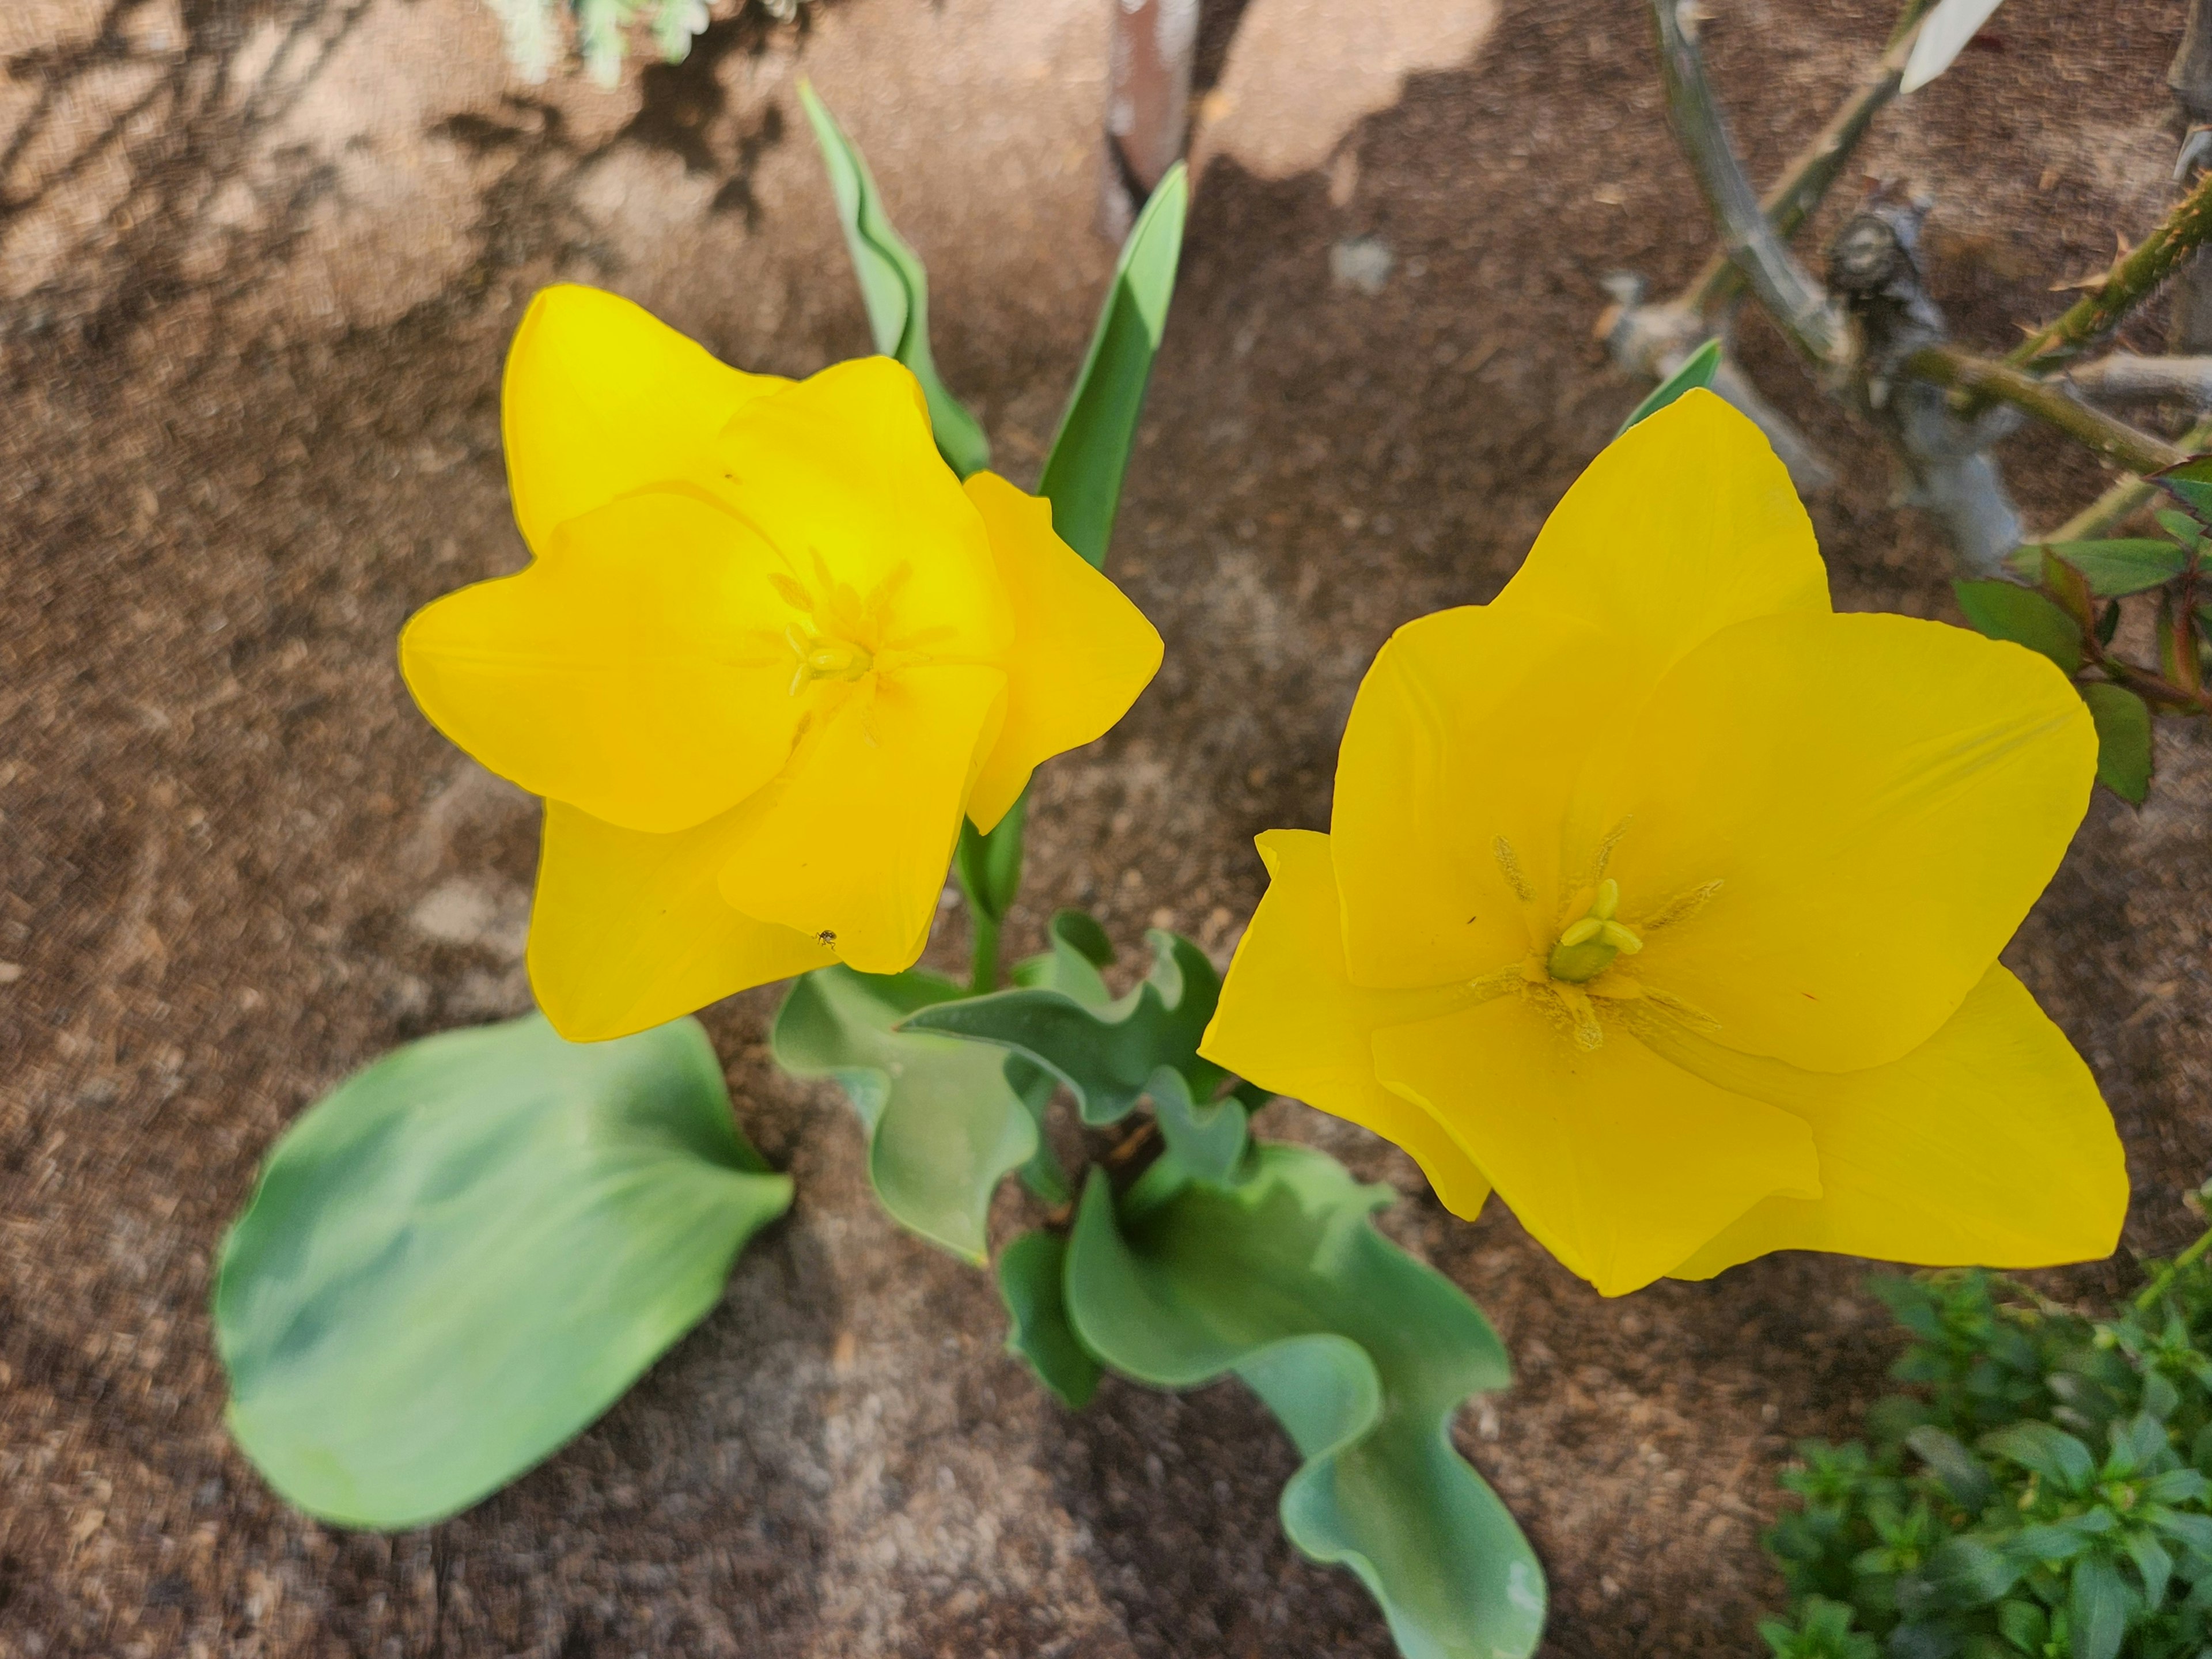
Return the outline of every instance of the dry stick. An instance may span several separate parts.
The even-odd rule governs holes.
[[[1909,373],[1936,384],[2002,401],[2054,427],[2106,459],[2136,473],[2154,472],[2187,459],[2189,453],[2162,439],[2143,432],[2068,395],[2063,386],[2038,378],[2007,362],[1990,362],[1948,345],[1936,344],[1916,350],[1904,363]]]
[[[1722,235],[1725,252],[1784,334],[1809,358],[1824,366],[1838,365],[1847,349],[1848,334],[1819,283],[1804,270],[1770,223],[1733,148],[1705,70],[1695,33],[1695,0],[1650,0],[1658,36],[1662,80],[1676,134]]]
[[[2212,404],[2212,356],[2146,356],[2117,350],[2096,361],[2069,369],[2066,378],[2076,389],[2091,397],[2112,401],[2179,398],[2203,406]]]

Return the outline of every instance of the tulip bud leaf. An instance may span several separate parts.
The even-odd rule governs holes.
[[[1327,1155],[1302,1146],[1262,1143],[1253,1149],[1247,1178],[1233,1186],[1188,1182],[1155,1203],[1118,1205],[1103,1171],[1093,1169],[1066,1249],[1065,1303],[1076,1339],[1109,1369],[1148,1386],[1182,1389],[1235,1373],[1274,1412],[1305,1461],[1284,1491],[1279,1513],[1288,1539],[1312,1560],[1350,1568],[1381,1606],[1401,1654],[1525,1659],[1539,1641],[1547,1607],[1543,1574],[1526,1540],[1498,1497],[1451,1446],[1450,1423],[1468,1395],[1506,1387],[1510,1375],[1504,1348],[1481,1314],[1449,1279],[1401,1252],[1374,1229],[1369,1215],[1394,1195],[1386,1186],[1363,1186]]]
[[[1051,502],[1054,531],[1093,567],[1103,568],[1126,466],[1172,297],[1188,199],[1186,167],[1178,161],[1156,186],[1126,240],[1085,359],[1040,478],[1038,492]]]
[[[823,157],[853,267],[858,278],[877,351],[904,364],[920,383],[927,404],[935,441],[948,465],[963,479],[988,465],[989,446],[981,424],[945,386],[933,362],[928,330],[927,274],[922,263],[892,226],[864,158],[808,82],[802,77],[798,94]]]
[[[2130,802],[2139,806],[2146,800],[2153,768],[2152,720],[2147,704],[2138,695],[2118,684],[2098,681],[2080,688],[2094,720],[2099,740],[2098,781]]]
[[[1035,1230],[1012,1240],[1000,1255],[997,1272],[1000,1290],[1011,1319],[1006,1350],[1025,1363],[1045,1388],[1070,1409],[1081,1410],[1092,1397],[1103,1372],[1097,1359],[1083,1346],[1067,1317],[1063,1286],[1068,1241],[1061,1235]]]
[[[2071,617],[2044,594],[2003,580],[1954,581],[1954,586],[1962,611],[1974,629],[1989,637],[2022,644],[2051,659],[2069,676],[2079,671],[2081,660],[2081,630]]]
[[[1037,1123],[1050,1097],[1052,1079],[1033,1066],[1010,1079],[1010,1055],[989,1047],[899,1025],[919,1011],[963,997],[962,987],[924,970],[871,976],[839,965],[812,971],[793,983],[771,1030],[771,1048],[780,1066],[797,1076],[833,1078],[845,1091],[869,1135],[869,1170],[878,1200],[900,1224],[979,1266],[986,1261],[986,1223],[991,1196],[1001,1178],[1034,1158],[1042,1144]]]
[[[1097,1127],[1120,1121],[1147,1091],[1156,1071],[1164,1066],[1179,1075],[1192,1102],[1207,1101],[1228,1074],[1195,1052],[1218,997],[1218,978],[1202,950],[1188,939],[1157,930],[1148,934],[1155,957],[1147,979],[1119,1000],[1103,1006],[1087,1003],[1065,990],[1040,986],[920,1006],[902,1023],[902,1031],[945,1033],[1009,1049],[1052,1073],[1075,1093],[1083,1122]]]
[[[1619,428],[1621,434],[1680,398],[1690,390],[1710,388],[1717,374],[1723,355],[1722,342],[1717,337],[1705,341],[1642,400]]]
[[[413,1528],[466,1508],[537,1464],[600,1416],[658,1357],[716,1305],[738,1250],[790,1202],[789,1178],[770,1171],[736,1129],[720,1066],[702,1028],[690,1018],[611,1042],[569,1045],[535,1016],[409,1043],[356,1074],[298,1117],[271,1149],[252,1199],[222,1242],[212,1304],[216,1342],[231,1382],[228,1423],[234,1439],[283,1497],[302,1510],[346,1527]]]

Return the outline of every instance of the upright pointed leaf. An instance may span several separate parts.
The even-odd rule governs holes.
[[[1704,343],[1638,404],[1619,430],[1624,432],[1678,400],[1691,389],[1710,388],[1719,370],[1723,349],[1717,337]]]
[[[1157,1068],[1166,1066],[1182,1075],[1192,1100],[1206,1101],[1227,1073],[1197,1056],[1197,1046],[1218,998],[1218,979],[1209,960],[1195,943],[1156,930],[1149,934],[1155,958],[1148,979],[1123,998],[1103,1007],[1088,1006],[1065,992],[1048,988],[1020,988],[921,1007],[905,1020],[903,1030],[946,1033],[1007,1048],[1051,1072],[1074,1091],[1084,1122],[1098,1127],[1120,1120],[1145,1092]]]
[[[1310,1149],[1268,1143],[1256,1147],[1252,1176],[1236,1188],[1190,1184],[1137,1216],[1118,1215],[1109,1182],[1094,1170],[1071,1240],[1066,1287],[1071,1322],[1085,1346],[1113,1370],[1153,1387],[1194,1388],[1233,1371],[1262,1396],[1307,1461],[1284,1491],[1279,1515],[1291,1541],[1316,1561],[1347,1565],[1375,1596],[1406,1659],[1522,1659],[1536,1647],[1547,1602],[1541,1571],[1523,1535],[1493,1492],[1451,1447],[1449,1420],[1469,1394],[1505,1387],[1510,1371],[1503,1349],[1483,1316],[1449,1281],[1403,1254],[1375,1231],[1367,1217],[1392,1195],[1386,1187],[1361,1187],[1334,1161]]]
[[[988,465],[990,447],[979,422],[943,384],[933,362],[928,333],[927,274],[921,262],[891,225],[866,161],[806,79],[799,82],[799,98],[821,149],[878,352],[902,362],[916,377],[927,398],[936,441],[948,465],[963,479]]]
[[[1040,479],[1039,492],[1052,502],[1054,527],[1060,538],[1095,567],[1103,567],[1126,466],[1172,295],[1188,199],[1187,169],[1178,161],[1156,187],[1126,240],[1083,368]]]
[[[214,1295],[215,1339],[232,1382],[228,1420],[234,1438],[288,1502],[340,1525],[392,1529],[416,1527],[465,1508],[521,1474],[591,1423],[719,1299],[732,1260],[747,1238],[788,1206],[790,1181],[768,1170],[735,1128],[720,1065],[700,1025],[688,1018],[614,1042],[572,1046],[537,1016],[410,1043],[356,1075],[298,1118],[271,1150],[252,1200],[223,1242]]]
[[[901,1224],[981,1267],[987,1261],[985,1225],[991,1196],[1000,1180],[1036,1154],[1041,1139],[1032,1107],[1007,1079],[1007,1054],[988,1046],[894,1026],[919,1010],[962,997],[961,987],[920,969],[893,975],[866,975],[841,965],[813,971],[793,983],[771,1030],[771,1046],[780,1065],[799,1077],[833,1077],[845,1091],[870,1137],[869,1170],[879,1201]]]

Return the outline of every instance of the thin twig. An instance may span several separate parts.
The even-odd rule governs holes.
[[[2061,386],[2039,379],[2010,364],[1983,359],[1947,344],[1923,346],[1905,361],[1910,374],[1933,383],[2004,402],[2054,427],[2110,460],[2139,474],[2156,471],[2186,460],[2187,453],[2165,440],[2143,432],[2069,396]]]
[[[2075,388],[2090,397],[2109,400],[2180,398],[2201,406],[2212,405],[2212,356],[2147,356],[2117,351],[2106,357],[2073,368],[2066,377]]]
[[[1722,234],[1728,256],[1784,332],[1806,356],[1824,366],[1840,362],[1849,337],[1820,286],[1802,265],[1769,223],[1733,147],[1711,86],[1694,33],[1694,0],[1650,0],[1666,94],[1676,135]]]
[[[2135,305],[2148,296],[2194,248],[2212,236],[2212,174],[2206,174],[2136,249],[2119,260],[2103,281],[2055,320],[2033,333],[2004,358],[2008,365],[2033,372],[2047,372],[2073,359],[2116,326]]]
[[[1876,114],[1895,97],[1921,20],[1934,0],[1906,0],[1881,60],[1813,139],[1796,155],[1762,198],[1761,208],[1776,236],[1786,242],[1825,198],[1865,135]],[[1742,274],[1725,253],[1715,253],[1686,289],[1681,302],[1694,312],[1705,313],[1735,297],[1742,287]]]
[[[2045,543],[2099,538],[2158,495],[2157,487],[2136,475],[2117,481],[2093,502],[2045,538],[2035,538]],[[2212,446],[2212,417],[2207,417],[2192,427],[2177,441],[2179,447],[2193,453]]]

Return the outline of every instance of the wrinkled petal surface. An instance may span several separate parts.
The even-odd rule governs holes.
[[[1241,939],[1200,1051],[1206,1058],[1268,1089],[1351,1121],[1401,1146],[1414,1158],[1446,1206],[1466,1219],[1477,1215],[1490,1189],[1480,1170],[1437,1120],[1410,1101],[1383,1088],[1376,1075],[1371,1037],[1377,1028],[1427,1020],[1468,1003],[1468,993],[1455,986],[1415,991],[1372,991],[1356,987],[1346,975],[1338,896],[1328,836],[1279,829],[1257,838],[1271,884]]]
[[[632,302],[598,289],[564,283],[540,290],[527,309],[509,349],[501,393],[503,443],[517,523],[532,551],[543,555],[559,525],[636,489],[675,477],[744,404],[790,384],[779,377],[748,374],[729,367]]]
[[[1404,626],[1385,644],[1359,688],[1340,750],[1329,838],[1343,902],[1347,969],[1353,982],[1377,988],[1406,988],[1470,979],[1518,961],[1533,949],[1529,919],[1550,925],[1559,878],[1560,830],[1583,756],[1624,692],[1604,635],[1581,623],[1496,605],[1447,610]],[[1510,884],[1494,848],[1499,836],[1509,842],[1538,902],[1525,907]]]
[[[1014,635],[1006,661],[1007,706],[1004,726],[975,783],[967,811],[981,830],[991,830],[1019,796],[1039,763],[1101,737],[1125,714],[1160,665],[1164,645],[1156,629],[1115,586],[1054,533],[1050,505],[985,471],[967,480],[965,491],[981,515],[1013,614]]]
[[[1826,571],[1813,529],[1784,468],[1754,423],[1710,391],[1694,390],[1618,437],[1592,462],[1552,513],[1522,566],[1494,603],[1502,612],[1533,611],[1578,620],[1613,636],[1608,650],[1645,686],[1723,627],[1780,611],[1829,610]]]
[[[528,968],[538,1002],[561,1036],[573,1042],[600,1041],[650,1028],[744,989],[827,965],[836,957],[811,937],[741,915],[721,900],[716,879],[727,858],[732,814],[673,836],[641,834],[607,824],[557,800],[548,803],[528,949]]]
[[[1595,1051],[1582,1051],[1528,999],[1510,994],[1452,1015],[1376,1031],[1372,1046],[1381,1081],[1443,1121],[1524,1226],[1560,1261],[1610,1297],[1636,1290],[1669,1272],[1760,1200],[1779,1192],[1809,1197],[1821,1191],[1814,1139],[1804,1121],[1776,1108],[1716,1086],[1672,1064],[1618,1029]]]
[[[898,625],[891,645],[947,660],[1001,662],[1012,639],[1012,619],[982,519],[936,449],[921,390],[911,373],[891,359],[878,356],[842,362],[742,408],[714,440],[690,480],[746,520],[783,554],[793,578],[812,586],[817,561],[860,602],[890,587]]]
[[[785,772],[736,812],[720,891],[734,908],[811,936],[832,934],[836,957],[865,973],[894,973],[911,966],[921,952],[945,879],[969,788],[1003,698],[1006,677],[995,667],[938,665],[859,684],[805,735]]]
[[[1635,972],[1717,1020],[1722,1043],[1820,1071],[1857,1070],[1899,1058],[1930,1037],[1976,986],[2050,879],[2085,811],[2098,753],[2093,720],[2067,678],[2040,654],[1940,623],[1892,615],[1793,615],[1765,618],[1725,631],[1677,666],[1643,709],[1606,807],[1587,819],[1627,823],[1612,863],[1628,920],[1705,882],[1723,884],[1695,916],[1650,935]]]
[[[1915,1264],[2028,1268],[2104,1258],[2116,1249],[2130,1195],[2123,1152],[2111,1115],[2087,1068],[2018,980],[2001,966],[1993,966],[1950,1019],[1925,1044],[1890,1065],[1849,1073],[1814,1073],[1691,1040],[1658,1041],[1671,1056],[1723,1086],[1761,1098],[1806,1121],[1819,1150],[1822,1193],[1817,1200],[1769,1198],[1674,1270],[1676,1277],[1703,1278],[1775,1249],[1810,1249]]]
[[[768,581],[775,556],[743,522],[692,496],[639,494],[568,521],[551,535],[546,556],[518,574],[451,592],[416,613],[402,633],[399,658],[409,690],[438,729],[492,770],[528,789],[628,829],[666,834],[722,812],[774,776],[789,754],[799,705],[787,692],[794,657],[780,635],[789,611]]]

